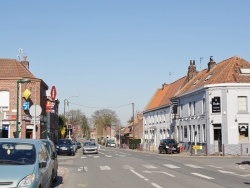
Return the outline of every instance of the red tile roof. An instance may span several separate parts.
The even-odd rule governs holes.
[[[22,77],[23,78],[35,78],[33,74],[21,63],[18,61],[14,59],[4,59],[0,58],[0,78],[18,78]]]
[[[207,68],[201,71],[200,72],[196,71],[195,62],[193,65],[191,61],[188,71],[194,71],[190,74],[189,73],[184,77],[170,84],[163,84],[163,88],[157,89],[153,96],[147,105],[144,111],[147,111],[162,107],[170,104],[170,99],[176,96],[178,96],[187,92],[190,92],[205,85],[213,84],[226,83],[250,83],[250,74],[241,74],[240,68],[250,68],[250,63],[245,60],[236,56],[234,56],[221,62],[216,64],[210,57],[210,64],[212,60],[212,64],[211,69]]]

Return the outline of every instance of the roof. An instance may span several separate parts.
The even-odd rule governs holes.
[[[33,74],[25,67],[25,65],[15,59],[6,59],[0,58],[0,68],[1,66],[0,73],[0,78],[20,78],[18,77],[27,78],[35,78]]]
[[[207,85],[223,83],[250,83],[250,64],[245,60],[237,56],[232,57],[227,59],[217,64],[213,60],[210,56],[210,61],[207,68],[201,71],[200,72],[196,70],[195,63],[190,63],[187,76],[185,76],[174,82],[169,84],[163,84],[161,88],[157,89],[153,96],[150,100],[145,109],[146,112],[152,110],[171,104],[171,98],[173,98],[192,91]]]
[[[201,71],[192,79],[181,88],[176,94],[176,96],[183,94],[202,87],[206,85],[225,83],[250,83],[250,74],[242,74],[240,69],[245,68],[250,69],[250,63],[245,60],[239,57],[235,56],[231,57],[231,58],[224,60],[221,62],[217,64],[210,70],[208,68]]]
[[[164,106],[168,105],[170,104],[170,100],[176,93],[180,88],[181,86],[184,82],[186,77],[184,77],[170,84],[164,84],[163,83],[162,88],[157,89],[157,90],[152,98],[146,107],[145,111],[150,110]]]

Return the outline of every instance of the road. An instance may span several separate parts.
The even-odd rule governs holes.
[[[144,152],[114,148],[101,147],[99,154],[87,155],[83,155],[81,149],[77,152],[76,156],[58,156],[59,164],[61,172],[59,173],[59,180],[56,187],[65,188],[77,188],[81,187],[88,188],[136,188],[163,188],[167,187],[184,188],[198,188],[202,187],[207,188],[213,187],[214,188],[241,188],[250,187],[250,170],[241,168],[239,164],[243,161],[247,161],[249,157],[207,157],[183,155],[176,154],[170,155]],[[63,179],[60,177],[60,173],[62,173]]]

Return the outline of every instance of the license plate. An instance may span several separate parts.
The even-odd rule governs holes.
[[[60,148],[63,150],[67,150],[67,148],[65,147]]]
[[[172,148],[172,150],[176,150],[176,148]]]

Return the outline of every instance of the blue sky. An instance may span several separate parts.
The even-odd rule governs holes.
[[[135,103],[135,112],[142,112],[158,87],[159,89],[163,83],[170,83],[186,75],[190,60],[196,60],[197,71],[206,68],[210,56],[214,56],[214,61],[218,62],[236,55],[250,62],[250,1],[246,0],[237,1],[233,0],[186,1],[154,0],[105,0],[51,1],[47,0],[41,1],[24,0],[20,1],[1,1],[0,58],[17,58],[19,48],[23,48],[23,55],[27,56],[30,63],[30,70],[35,76],[44,80],[50,88],[54,85],[57,90],[57,98],[61,101],[60,114],[63,114],[63,100],[72,96],[78,96],[69,99],[70,103],[66,110],[79,109],[89,118],[95,110],[107,108],[116,112],[123,126],[132,117],[132,107],[131,103]]]

